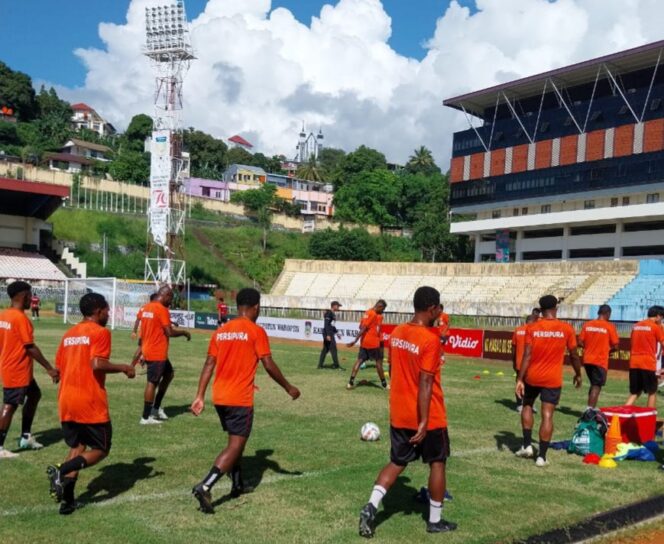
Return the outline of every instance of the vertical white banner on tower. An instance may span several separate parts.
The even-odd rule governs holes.
[[[170,205],[169,185],[172,171],[171,142],[171,133],[167,130],[156,130],[152,132],[151,151],[150,190],[150,231],[155,243],[161,246],[165,246],[167,240],[168,224],[168,213]]]

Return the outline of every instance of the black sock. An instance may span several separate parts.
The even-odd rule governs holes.
[[[237,464],[234,466],[228,476],[231,478],[233,488],[243,488],[242,476],[241,465]]]
[[[382,387],[384,387],[384,389],[387,385],[387,383],[385,379],[382,379],[381,382]]]
[[[354,385],[355,377],[353,376],[351,376],[349,380],[349,384],[352,385]]]
[[[524,448],[528,448],[532,443],[532,429],[523,429],[523,446]]]
[[[546,460],[546,456],[550,442],[548,441],[544,441],[540,440],[539,446],[540,448],[539,457],[540,457],[545,460]]]
[[[223,472],[217,467],[213,466],[208,474],[201,483],[209,490],[214,486],[219,479],[223,476]]]
[[[78,456],[68,461],[67,461],[60,466],[60,475],[65,476],[71,472],[79,471],[87,466],[87,462],[83,456]]]
[[[63,500],[67,503],[75,503],[74,491],[77,479],[78,478],[64,478],[63,482],[64,488]]]
[[[163,391],[159,389],[156,395],[155,401],[153,407],[156,411],[157,410],[161,407],[161,404],[165,395],[165,391]]]
[[[521,397],[515,396],[516,402],[517,407],[522,406],[523,400]]]
[[[144,406],[142,418],[146,419],[150,416],[153,405],[153,403],[148,402],[144,402]]]
[[[7,433],[8,435],[8,430],[0,430],[0,447],[3,447],[6,439]]]

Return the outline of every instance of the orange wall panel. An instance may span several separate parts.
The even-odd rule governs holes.
[[[604,159],[604,152],[605,130],[603,129],[589,132],[586,137],[586,161],[592,161]]]
[[[659,151],[664,150],[664,119],[656,119],[644,122],[644,142],[643,153]]]
[[[470,170],[470,180],[479,179],[483,178],[484,166],[484,153],[476,153],[471,155]]]
[[[552,154],[553,140],[545,140],[537,142],[536,146],[535,161],[535,169],[547,168],[551,167],[552,159]]]
[[[463,173],[464,157],[455,157],[451,159],[450,174],[450,182],[453,183],[459,182],[463,180]]]
[[[633,154],[634,136],[634,125],[632,124],[620,126],[615,128],[614,137],[614,157],[621,157]]]
[[[523,145],[514,146],[513,150],[512,169],[512,173],[523,172],[527,170],[528,146],[527,144],[521,144]]]
[[[505,147],[500,149],[496,149],[491,152],[491,157],[490,176],[499,176],[505,174],[505,167],[506,151]]]
[[[565,165],[576,164],[577,160],[577,155],[578,135],[569,135],[561,138],[560,151],[560,166]]]

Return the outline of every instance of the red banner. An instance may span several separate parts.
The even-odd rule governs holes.
[[[451,328],[449,331],[448,340],[444,348],[445,354],[451,354],[477,358],[481,358],[483,354],[483,335],[484,331],[473,329],[463,329]]]

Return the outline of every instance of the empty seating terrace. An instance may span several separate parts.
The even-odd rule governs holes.
[[[39,254],[10,248],[0,248],[0,278],[7,280],[11,279],[18,280],[38,281],[47,282],[55,282],[64,281],[66,277],[49,259]]]

